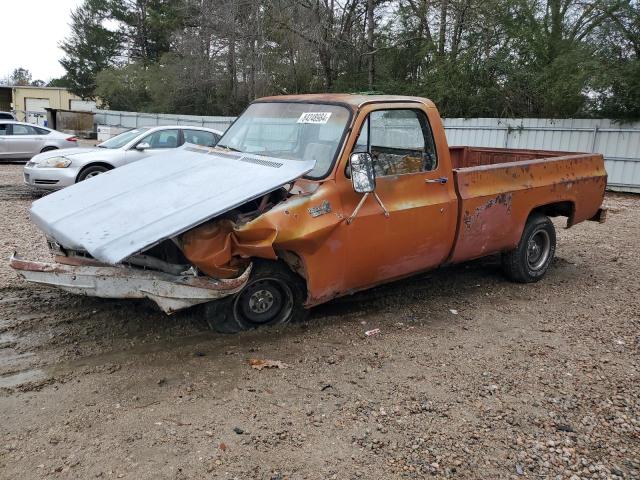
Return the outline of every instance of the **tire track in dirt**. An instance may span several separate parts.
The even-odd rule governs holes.
[[[33,191],[27,187],[22,185],[0,184],[0,201],[23,200],[28,200],[32,201],[43,196],[43,194],[38,192]]]

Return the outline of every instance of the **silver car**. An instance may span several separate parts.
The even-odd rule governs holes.
[[[48,128],[21,122],[10,120],[0,120],[0,161],[5,160],[29,159],[42,152],[47,152],[52,150],[73,148],[77,147],[77,138],[71,135],[56,131]]]
[[[160,127],[141,127],[124,132],[92,148],[81,148],[58,152],[47,152],[35,156],[24,166],[24,182],[29,186],[44,190],[53,190],[62,188],[115,168],[155,155],[165,153],[170,149],[176,148],[186,143],[190,143],[205,146],[215,146],[223,132],[207,128],[187,126],[162,126]]]

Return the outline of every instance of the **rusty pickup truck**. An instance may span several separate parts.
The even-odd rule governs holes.
[[[227,131],[214,149],[187,145],[181,149],[102,174],[33,202],[31,218],[44,231],[56,261],[49,263],[27,261],[14,254],[10,263],[24,279],[81,294],[115,298],[150,298],[166,313],[198,305],[212,328],[224,333],[299,320],[308,308],[335,298],[438,267],[500,253],[506,277],[517,282],[534,282],[542,278],[551,265],[556,247],[556,232],[549,217],[566,216],[568,228],[586,220],[604,221],[603,199],[607,178],[601,154],[448,146],[439,112],[430,100],[415,97],[327,94],[271,97],[254,101]]]

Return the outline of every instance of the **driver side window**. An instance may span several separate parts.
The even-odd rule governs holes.
[[[166,148],[178,148],[178,143],[179,133],[177,129],[171,129],[169,130],[163,130],[157,131],[148,135],[141,140],[140,143],[148,143],[151,149]]]
[[[372,112],[363,124],[353,152],[368,152],[372,155],[375,172],[377,177],[401,175],[434,170],[437,166],[437,156],[433,136],[426,115],[421,110],[403,109],[391,109]]]
[[[28,125],[18,124],[13,124],[12,134],[17,136],[18,135],[32,135],[36,134],[36,132],[34,128]]]

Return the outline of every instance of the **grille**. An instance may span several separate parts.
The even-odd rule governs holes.
[[[243,162],[250,163],[273,168],[279,168],[284,164],[277,162],[254,157],[244,156],[238,160]]]
[[[55,184],[59,182],[58,180],[49,180],[37,179],[33,181],[36,184],[51,185]]]
[[[239,154],[233,154],[216,151],[213,151],[209,153],[211,154],[225,158],[234,160],[238,159]]]

